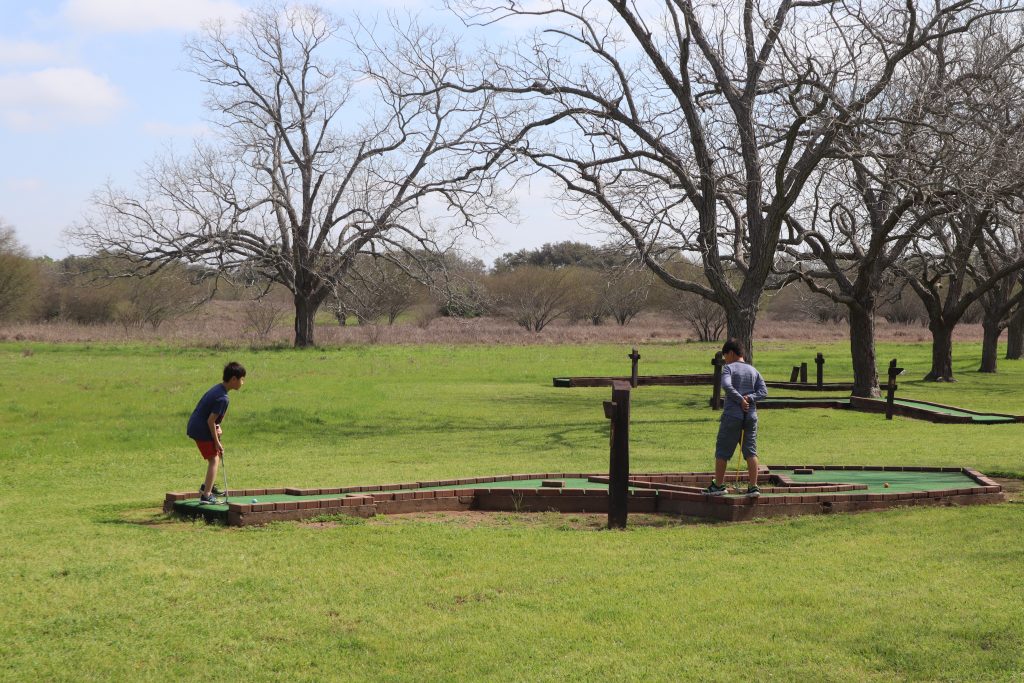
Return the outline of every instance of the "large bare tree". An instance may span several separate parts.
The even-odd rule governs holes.
[[[484,88],[528,99],[535,107],[534,118],[523,124],[535,130],[519,148],[523,156],[558,179],[583,219],[611,226],[630,240],[642,260],[669,286],[718,302],[726,312],[729,334],[750,346],[760,297],[771,282],[783,223],[819,163],[830,156],[841,132],[861,124],[872,103],[888,91],[904,60],[943,37],[965,31],[981,17],[1010,11],[1014,0],[969,0],[924,6],[914,2],[837,0],[729,0],[713,3],[673,0],[653,5],[614,0],[603,2],[548,0],[528,4],[490,0],[448,0],[467,22],[481,24],[528,18],[544,24],[531,38],[498,55]],[[703,266],[702,278],[681,279],[663,267],[665,249],[697,255]]]
[[[331,14],[310,5],[266,6],[248,13],[236,25],[214,24],[185,46],[191,69],[209,88],[206,102],[215,124],[216,139],[198,142],[189,157],[167,156],[147,166],[135,191],[108,186],[95,193],[94,210],[70,231],[74,240],[89,249],[113,251],[130,258],[143,273],[177,261],[199,264],[221,274],[244,270],[285,286],[294,295],[296,347],[313,345],[316,311],[360,254],[432,249],[439,235],[462,229],[477,230],[490,215],[508,210],[507,194],[496,189],[502,163],[493,143],[500,120],[490,94],[460,92],[440,85],[467,68],[455,38],[406,20],[346,30]]]
[[[893,81],[894,90],[875,102],[861,127],[845,129],[837,138],[834,160],[819,165],[813,187],[785,218],[791,235],[782,242],[791,261],[790,275],[848,309],[855,396],[878,395],[873,319],[883,291],[894,283],[894,267],[928,227],[966,201],[990,198],[1007,184],[971,175],[986,175],[995,165],[1011,171],[1020,164],[1015,148],[1016,126],[993,125],[991,112],[998,110],[1001,123],[1010,109],[1023,103],[1013,87],[1006,87],[1016,73],[1022,44],[1000,20],[979,21],[968,33],[944,37],[911,58]],[[995,254],[984,263],[994,265],[999,257]],[[1005,254],[994,244],[991,251]]]

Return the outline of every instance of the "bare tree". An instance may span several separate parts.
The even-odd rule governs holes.
[[[1005,358],[1008,360],[1020,360],[1024,354],[1024,304],[1018,304],[1016,310],[1012,313],[1007,326],[1007,349]],[[1020,282],[1021,286],[1024,287],[1024,282]]]
[[[972,279],[983,281],[996,278],[995,284],[983,294],[979,300],[984,311],[982,323],[983,331],[982,356],[979,371],[983,373],[995,373],[997,369],[998,340],[1003,330],[1010,325],[1014,313],[1024,300],[1024,263],[1015,275],[998,278],[998,274],[1008,264],[1016,262],[1021,263],[1024,258],[1024,229],[1017,226],[1020,214],[1009,217],[1015,227],[1003,227],[996,220],[987,237],[980,242],[977,257],[971,265]]]
[[[338,312],[339,322],[343,314],[355,314],[360,324],[373,323],[385,316],[390,326],[397,318],[416,302],[416,294],[420,287],[419,282],[401,262],[401,255],[396,256],[397,261],[387,258],[364,255],[359,257],[343,278],[338,283],[335,296],[336,302],[333,306]]]
[[[500,314],[512,320],[522,327],[533,332],[540,332],[551,322],[565,315],[572,307],[578,272],[572,268],[553,269],[536,266],[525,266],[515,270],[493,276],[489,286],[495,310]]]
[[[852,0],[813,2],[734,0],[697,6],[692,0],[667,0],[660,16],[643,10],[638,3],[558,0],[527,4],[489,0],[447,0],[468,23],[485,24],[514,18],[544,21],[545,28],[498,56],[485,84],[464,84],[468,93],[484,89],[532,99],[536,113],[522,125],[533,132],[519,149],[524,157],[560,180],[581,218],[611,226],[631,241],[643,262],[669,286],[718,302],[726,313],[729,333],[750,348],[758,303],[771,278],[783,221],[819,163],[830,155],[841,131],[859,125],[873,102],[888,90],[902,62],[941,37],[965,31],[980,17],[1011,11],[1013,0],[957,3],[924,7],[915,2],[866,4]],[[696,255],[704,266],[701,279],[680,279],[663,267],[663,247]]]
[[[199,264],[221,274],[243,265],[292,292],[295,311],[295,346],[313,345],[315,313],[360,253],[402,249],[434,249],[441,230],[478,230],[490,215],[509,210],[508,193],[497,190],[501,166],[493,128],[502,124],[489,95],[460,92],[441,85],[469,67],[458,50],[458,38],[408,22],[384,27],[357,27],[348,41],[342,41],[342,25],[328,12],[312,6],[264,6],[245,15],[234,29],[216,23],[186,45],[191,71],[210,87],[206,103],[219,127],[216,143],[197,142],[191,156],[159,158],[141,174],[139,191],[130,192],[107,186],[95,194],[93,212],[70,231],[74,241],[90,249],[115,251],[130,257],[141,271],[151,271],[177,261]],[[346,63],[335,56],[348,45]]]
[[[27,249],[18,241],[14,228],[0,219],[0,321],[18,317],[26,312],[38,287],[37,269],[28,256]]]

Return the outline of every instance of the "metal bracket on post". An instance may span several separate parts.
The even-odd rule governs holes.
[[[611,420],[610,443],[609,488],[608,528],[625,528],[627,523],[628,509],[629,447],[630,402],[631,388],[628,382],[617,380],[612,383],[612,400],[603,403],[605,416]]]
[[[897,359],[893,358],[890,362],[888,369],[888,381],[886,403],[886,420],[892,420],[894,412],[894,400],[897,387],[896,381],[896,377],[904,372],[904,368],[897,367]]]
[[[633,347],[631,353],[628,357],[632,360],[631,369],[631,378],[630,383],[631,387],[636,388],[638,385],[638,363],[641,357],[636,347]]]

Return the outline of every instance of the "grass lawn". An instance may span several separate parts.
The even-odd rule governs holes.
[[[167,519],[158,511],[165,491],[194,489],[200,482],[204,464],[184,432],[186,418],[227,360],[238,359],[250,370],[246,387],[233,395],[224,434],[231,487],[350,485],[534,471],[590,471],[608,467],[608,427],[601,406],[610,389],[552,389],[551,376],[629,373],[628,349],[619,346],[441,347],[374,346],[297,352],[0,343],[0,680],[306,680],[415,681],[718,680],[1023,680],[1024,669],[1024,503],[960,508],[926,508],[725,525],[645,518],[625,532],[605,532],[594,519],[553,514],[392,518],[332,524],[277,524],[251,530]],[[846,411],[780,410],[761,414],[762,463],[965,465],[992,474],[1024,477],[1024,424],[994,426],[944,425]],[[711,387],[638,389],[633,399],[632,466],[635,471],[709,469],[717,416],[705,407]],[[999,375],[978,375],[979,344],[956,347],[957,384],[925,385],[929,347],[885,344],[879,350],[880,369],[895,355],[908,370],[899,395],[980,410],[1024,414],[1024,363],[1001,361]],[[826,382],[850,377],[846,344],[808,346],[763,342],[756,363],[768,379],[788,379],[790,366],[825,353]],[[641,347],[643,373],[710,372],[711,345],[690,344]]]

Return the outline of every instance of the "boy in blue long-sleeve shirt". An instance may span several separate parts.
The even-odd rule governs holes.
[[[758,487],[757,430],[758,420],[755,404],[768,396],[766,384],[758,371],[744,361],[745,350],[739,340],[731,339],[723,345],[723,365],[721,377],[721,385],[725,398],[715,450],[715,477],[705,493],[712,495],[723,495],[726,491],[724,480],[728,462],[733,456],[736,447],[742,438],[741,451],[747,462],[749,482],[746,496],[757,497],[761,494]]]

